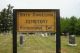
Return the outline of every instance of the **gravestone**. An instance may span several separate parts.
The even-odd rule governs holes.
[[[75,35],[69,35],[69,45],[72,46],[77,46],[75,39]]]
[[[55,34],[55,42],[56,40],[56,32]]]
[[[20,34],[20,45],[23,45],[24,40],[23,35],[24,34]]]

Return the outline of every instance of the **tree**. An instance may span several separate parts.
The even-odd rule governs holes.
[[[13,17],[12,14],[13,16],[12,12],[13,6],[12,7],[9,3],[7,11],[7,16],[8,24],[7,22],[9,29],[8,27],[8,31],[12,30],[13,21]]]
[[[79,35],[80,35],[80,17],[78,20],[77,18],[76,29],[76,34]]]
[[[1,11],[0,13],[0,34],[1,32]]]
[[[73,15],[70,19],[69,26],[69,32],[71,35],[76,34],[76,28],[77,18],[74,16]]]
[[[0,25],[1,29],[1,32],[7,31],[6,28],[7,30],[7,25],[6,27],[7,23],[6,14],[6,8],[4,8],[1,13],[1,25],[0,23],[1,27]]]
[[[5,8],[2,10],[0,14],[1,14],[0,17],[0,31],[3,32],[7,32],[11,30],[12,28],[13,23],[12,25],[13,21],[12,10],[13,6],[12,6],[9,4],[7,9]]]
[[[61,23],[61,33],[67,33],[68,32],[69,24],[70,19],[66,17],[67,18],[62,18],[60,19]]]

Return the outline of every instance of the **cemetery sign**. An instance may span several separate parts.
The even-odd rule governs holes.
[[[60,53],[61,51],[60,45],[61,47],[60,42],[60,14],[59,9],[14,9],[13,12],[13,53],[17,53],[17,32],[25,33],[28,32],[52,32],[56,33],[56,53]]]
[[[32,32],[37,31],[35,32],[39,31],[46,32],[44,31],[48,32],[46,31],[51,32],[55,32],[56,30],[56,12],[54,11],[28,11],[22,12],[24,11],[20,12],[21,11],[17,12],[17,31],[20,32],[30,32],[34,31]]]

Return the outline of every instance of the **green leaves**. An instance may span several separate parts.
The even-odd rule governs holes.
[[[8,9],[5,8],[1,11],[0,16],[0,32],[7,32],[11,30],[13,21],[11,20],[13,20],[12,13],[12,8],[14,7],[9,4],[8,7]]]
[[[63,18],[59,19],[61,20],[61,33],[64,33],[75,34],[79,35],[80,33],[80,18],[74,17],[76,16],[72,16],[69,18]]]

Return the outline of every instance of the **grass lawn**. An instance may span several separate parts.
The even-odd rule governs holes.
[[[12,53],[12,35],[11,34],[3,35],[5,34],[0,34],[0,53]]]
[[[19,43],[20,42],[19,39],[19,34],[18,36],[17,44],[18,42],[17,47],[18,50],[17,53],[56,53],[55,50],[56,50],[56,46],[55,37],[53,36],[44,37],[36,35],[34,36],[35,35],[29,36],[25,35],[24,38],[24,43],[21,47]],[[75,47],[68,46],[68,38],[63,36],[61,36],[61,49],[62,53],[80,53],[80,37],[76,37],[76,40],[77,46]],[[0,53],[12,53],[12,35],[10,34],[6,35],[2,34],[0,34]]]

